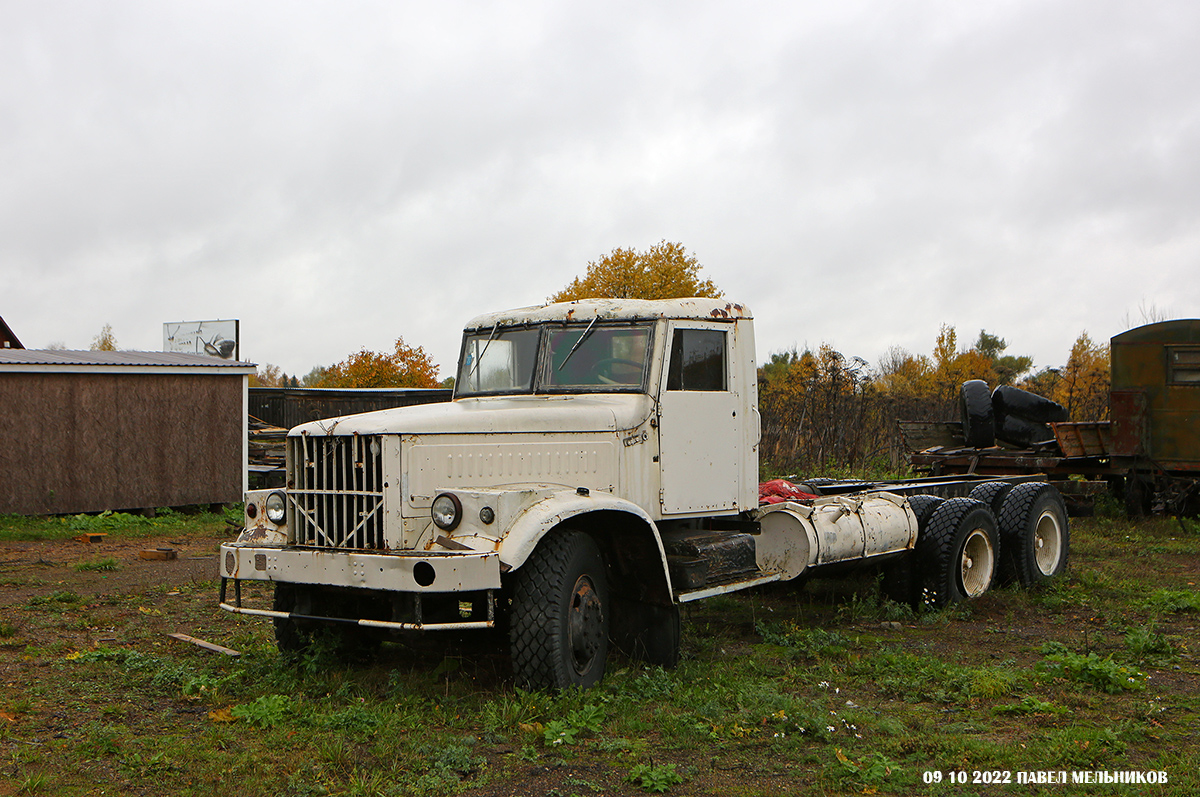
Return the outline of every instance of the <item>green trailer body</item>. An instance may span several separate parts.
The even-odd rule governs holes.
[[[1200,471],[1200,319],[1183,319],[1142,326],[1114,336],[1111,340],[1112,379],[1111,414],[1111,456],[1145,458],[1158,469],[1168,471]]]

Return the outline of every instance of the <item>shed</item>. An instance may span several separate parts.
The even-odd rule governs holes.
[[[248,376],[256,371],[253,364],[194,354],[126,351],[79,351],[0,349],[0,513],[52,514],[238,502],[246,488]]]
[[[23,349],[24,347],[2,317],[0,317],[0,348]]]

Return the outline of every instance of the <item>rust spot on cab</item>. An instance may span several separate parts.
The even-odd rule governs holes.
[[[744,305],[732,303],[727,303],[724,308],[717,308],[712,310],[710,315],[715,318],[739,318],[744,316],[745,312]]]

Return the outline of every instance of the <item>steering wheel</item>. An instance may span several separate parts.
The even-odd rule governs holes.
[[[593,370],[600,379],[609,384],[632,384],[627,381],[620,381],[612,377],[612,365],[622,365],[634,368],[639,375],[639,377],[643,367],[642,363],[626,359],[613,357],[615,358],[606,358],[599,360],[593,364]],[[600,372],[606,369],[610,375],[606,376]]]

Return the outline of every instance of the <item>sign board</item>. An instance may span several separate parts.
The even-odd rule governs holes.
[[[215,320],[163,323],[163,351],[203,354],[236,361],[240,359],[239,320]]]

